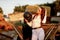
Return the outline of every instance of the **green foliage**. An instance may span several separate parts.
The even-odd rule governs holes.
[[[21,6],[16,6],[14,10],[14,12],[20,12],[21,10]]]
[[[22,25],[20,21],[18,21],[14,22],[15,27],[16,26],[18,26]]]
[[[1,7],[0,8],[0,13],[3,13],[3,11]]]
[[[24,12],[26,8],[26,6],[29,6],[27,5],[23,6],[15,6],[14,11],[15,12]]]
[[[21,26],[25,24],[20,21],[15,21],[13,24],[16,26]]]

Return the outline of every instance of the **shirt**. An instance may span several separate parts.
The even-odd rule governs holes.
[[[32,28],[42,27],[41,26],[41,15],[37,15],[32,21]],[[43,18],[42,23],[46,23],[46,21],[47,15],[45,13],[44,20]],[[33,16],[34,16],[34,15],[33,14]]]
[[[41,16],[39,15],[38,16],[35,16],[35,18],[32,20],[32,28],[36,28],[41,26]],[[33,15],[34,16],[34,15]]]

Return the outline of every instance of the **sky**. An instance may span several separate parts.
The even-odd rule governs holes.
[[[27,4],[31,5],[38,4],[43,4],[49,2],[47,3],[51,3],[56,0],[0,0],[0,6],[2,9],[4,14],[6,15],[13,12],[13,10],[15,6],[20,6],[18,5],[22,6]]]

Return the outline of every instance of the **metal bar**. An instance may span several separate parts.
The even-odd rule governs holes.
[[[4,36],[8,38],[12,39],[14,38],[7,35],[0,33],[0,35]]]

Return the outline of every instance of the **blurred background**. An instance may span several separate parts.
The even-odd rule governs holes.
[[[10,40],[14,39],[13,40],[16,40],[16,39],[18,35],[17,34],[14,29],[14,31],[11,24],[13,23],[14,26],[18,26],[16,28],[19,29],[19,26],[21,26],[21,23],[23,23],[23,20],[24,18],[23,18],[23,14],[24,14],[27,5],[28,6],[28,5],[38,5],[47,9],[47,23],[44,26],[46,26],[47,25],[47,27],[46,28],[48,28],[47,30],[50,28],[51,25],[51,23],[53,26],[57,25],[58,26],[57,29],[55,29],[56,32],[55,32],[55,35],[54,36],[56,37],[56,40],[58,40],[60,38],[60,0],[0,0],[0,32],[1,34],[0,34],[0,39],[3,40],[5,39],[7,40],[8,38],[10,38]],[[53,33],[51,32],[51,33]],[[51,34],[51,35],[53,35]],[[51,39],[52,39],[52,38]]]

